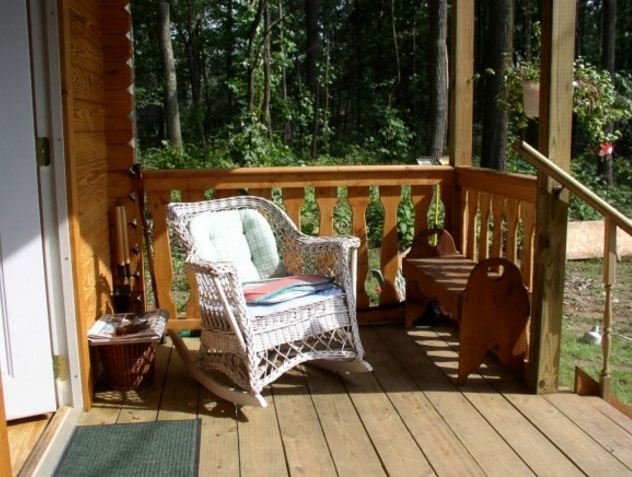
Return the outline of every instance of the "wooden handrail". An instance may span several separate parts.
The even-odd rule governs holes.
[[[216,169],[148,170],[144,171],[145,187],[146,192],[171,190],[175,188],[198,189],[248,189],[255,186],[290,188],[347,186],[354,187],[380,185],[388,186],[407,185],[436,185],[443,181],[451,181],[455,170],[450,166],[431,166],[405,165],[379,166],[303,166],[258,168]]]
[[[617,226],[632,236],[632,221],[566,172],[549,159],[527,143],[522,141],[517,148],[521,155],[542,173],[558,182],[572,193],[599,212],[604,216],[604,248],[603,281],[605,293],[605,300],[603,316],[602,357],[602,368],[599,378],[599,387],[601,396],[605,399],[610,399],[611,380],[609,363],[612,339],[612,288],[615,282],[616,260],[616,240]]]
[[[597,195],[592,191],[574,178],[570,174],[559,167],[552,161],[527,143],[522,141],[519,146],[518,151],[526,160],[540,171],[555,180],[589,205],[599,212],[605,217],[610,219],[614,224],[632,236],[632,221]]]

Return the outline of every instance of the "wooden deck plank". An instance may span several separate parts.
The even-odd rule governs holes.
[[[237,420],[238,424],[239,448],[239,463],[242,476],[282,477],[288,475],[283,444],[276,415],[275,400],[268,390],[264,390],[263,395],[268,403],[268,408],[242,408],[242,418]]]
[[[608,417],[629,433],[632,434],[632,419],[599,397],[593,396],[584,396],[584,399],[596,408],[603,414]]]
[[[374,476],[385,475],[381,462],[357,414],[352,402],[339,378],[331,373],[326,371],[307,366],[305,372],[310,393],[337,470],[339,475],[369,475]]]
[[[584,472],[588,475],[596,476],[611,475],[624,475],[629,474],[629,470],[614,457],[606,451],[589,436],[584,433],[581,429],[541,396],[525,394],[521,392],[512,392],[512,386],[501,381],[498,385],[507,399],[535,425],[563,452]]]
[[[424,352],[410,337],[398,330],[391,328],[380,329],[380,335],[391,349],[396,350],[398,359],[414,381],[425,393],[446,422],[459,437],[464,445],[487,475],[533,475],[533,473],[510,446],[480,414],[477,410],[440,370],[433,363]]]
[[[348,392],[359,415],[388,474],[393,475],[409,475],[413,468],[415,475],[433,475],[434,471],[426,458],[413,439],[405,425],[373,375],[374,374],[350,374],[345,376],[344,381]]]
[[[239,443],[236,417],[238,416],[234,405],[218,398],[202,386],[199,386],[199,397],[197,410],[198,416],[201,420],[199,476],[211,475],[221,477],[234,477],[239,476]],[[184,338],[184,342],[187,348],[192,351],[197,351],[200,346],[200,340]]]
[[[235,406],[216,397],[207,390],[200,387],[200,401],[198,407],[198,415],[201,420],[200,466],[199,471],[199,476],[232,477],[240,476],[239,463],[239,447],[238,424],[235,418]]]
[[[578,475],[579,469],[515,408],[485,380],[479,374],[474,374],[469,377],[467,384],[458,388],[470,402],[504,439],[537,476],[573,476]],[[425,350],[430,358],[438,360],[434,363],[449,376],[456,379],[458,371],[458,354],[452,347],[442,348],[442,344],[447,342],[434,331],[427,328],[408,333],[417,338],[421,348]]]
[[[413,437],[428,459],[438,475],[480,476],[485,474],[426,396],[413,381],[395,358],[379,339],[377,331],[363,328],[362,333],[363,343],[367,352],[366,358],[374,368],[374,374],[401,417]]]
[[[11,467],[13,475],[17,475],[21,469],[49,423],[53,414],[48,414],[9,422],[7,427],[9,444]]]
[[[200,475],[228,476],[309,474],[338,475],[510,475],[568,475],[573,470],[575,475],[632,475],[629,465],[632,458],[632,421],[599,398],[564,394],[546,397],[525,394],[524,385],[506,377],[492,362],[479,370],[485,379],[473,374],[467,386],[457,388],[451,379],[455,375],[457,338],[453,331],[438,330],[427,332],[418,329],[409,336],[396,327],[362,328],[367,360],[374,365],[374,374],[338,376],[315,368],[291,371],[265,393],[269,406],[264,409],[245,407],[236,413],[233,405],[217,399],[190,378],[178,355],[165,346],[169,360],[164,353],[157,355],[157,376],[151,388],[127,395],[138,395],[140,403],[126,402],[123,392],[99,392],[94,408],[82,418],[82,425],[158,419],[200,418],[202,422]],[[190,348],[195,348],[200,340],[185,340]],[[164,400],[159,398],[161,381],[165,387]]]
[[[594,407],[582,397],[575,394],[567,393],[547,395],[546,399],[590,436],[608,452],[615,457],[631,471],[632,471],[632,436],[617,424]]]
[[[116,423],[120,414],[122,405],[125,399],[125,393],[121,391],[100,391],[95,393],[93,402],[93,406],[89,412],[82,415],[78,425],[89,425],[112,424]]]
[[[289,471],[290,475],[336,475],[336,469],[326,440],[308,390],[303,374],[297,370],[292,370],[284,375],[272,385],[275,407]]]
[[[171,357],[165,379],[164,389],[160,403],[160,408],[157,415],[157,420],[168,420],[195,419],[197,416],[197,411],[199,395],[199,387],[197,383],[190,375],[182,359],[172,346]],[[190,343],[192,340],[184,340]]]

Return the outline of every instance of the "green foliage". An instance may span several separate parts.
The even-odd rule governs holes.
[[[621,158],[613,162],[614,174],[618,181],[617,187],[606,187],[600,177],[595,173],[597,156],[593,154],[585,154],[573,159],[571,166],[573,176],[627,216],[632,216],[632,161],[627,158]],[[569,210],[569,220],[592,220],[601,219],[600,215],[582,201],[571,195]]]
[[[605,143],[613,143],[621,137],[621,131],[616,128],[610,130],[610,124],[619,125],[629,120],[632,116],[632,111],[629,107],[630,96],[627,100],[620,99],[608,72],[600,69],[579,58],[574,65],[574,79],[573,112],[577,120],[577,124],[586,139],[586,147],[596,152],[599,145]],[[527,127],[529,121],[524,111],[522,87],[526,80],[539,81],[539,65],[533,62],[523,61],[513,67],[507,69],[505,77],[506,93],[500,101],[501,106],[509,113],[511,131],[515,138]]]
[[[390,107],[381,107],[375,109],[374,116],[380,126],[375,136],[367,136],[365,143],[365,147],[370,150],[374,150],[384,162],[400,161],[410,155],[410,145],[413,135],[396,110]]]
[[[621,131],[615,127],[611,132],[609,128],[611,124],[619,125],[632,117],[631,111],[625,107],[625,103],[620,101],[609,73],[585,62],[582,58],[575,61],[575,88],[573,104],[573,111],[577,117],[578,125],[588,138],[589,146],[595,148],[604,143],[613,143],[621,137]]]

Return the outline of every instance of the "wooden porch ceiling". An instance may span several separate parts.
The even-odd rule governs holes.
[[[155,384],[145,390],[124,393],[108,392],[97,393],[93,409],[84,415],[82,424],[113,423],[199,418],[203,421],[200,475],[556,475],[632,475],[632,421],[599,398],[562,393],[539,396],[528,394],[524,385],[505,375],[490,362],[463,387],[455,387],[458,340],[451,329],[418,329],[406,333],[398,327],[363,327],[362,332],[368,359],[376,370],[371,374],[341,377],[309,367],[290,372],[267,391],[268,409],[244,408],[236,414],[233,406],[217,400],[188,376],[180,359],[169,344],[159,346]],[[189,339],[189,345],[194,347],[197,340]]]

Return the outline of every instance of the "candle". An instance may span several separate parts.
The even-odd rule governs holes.
[[[123,217],[120,211],[124,211],[124,206],[115,206],[115,222],[116,244],[116,258],[117,265],[121,266],[125,266],[125,243],[124,230],[126,229],[126,225]]]
[[[128,228],[127,223],[126,210],[124,206],[120,206],[122,224],[123,224],[122,230],[123,234],[122,241],[123,247],[124,265],[130,266],[129,242],[128,237]]]

